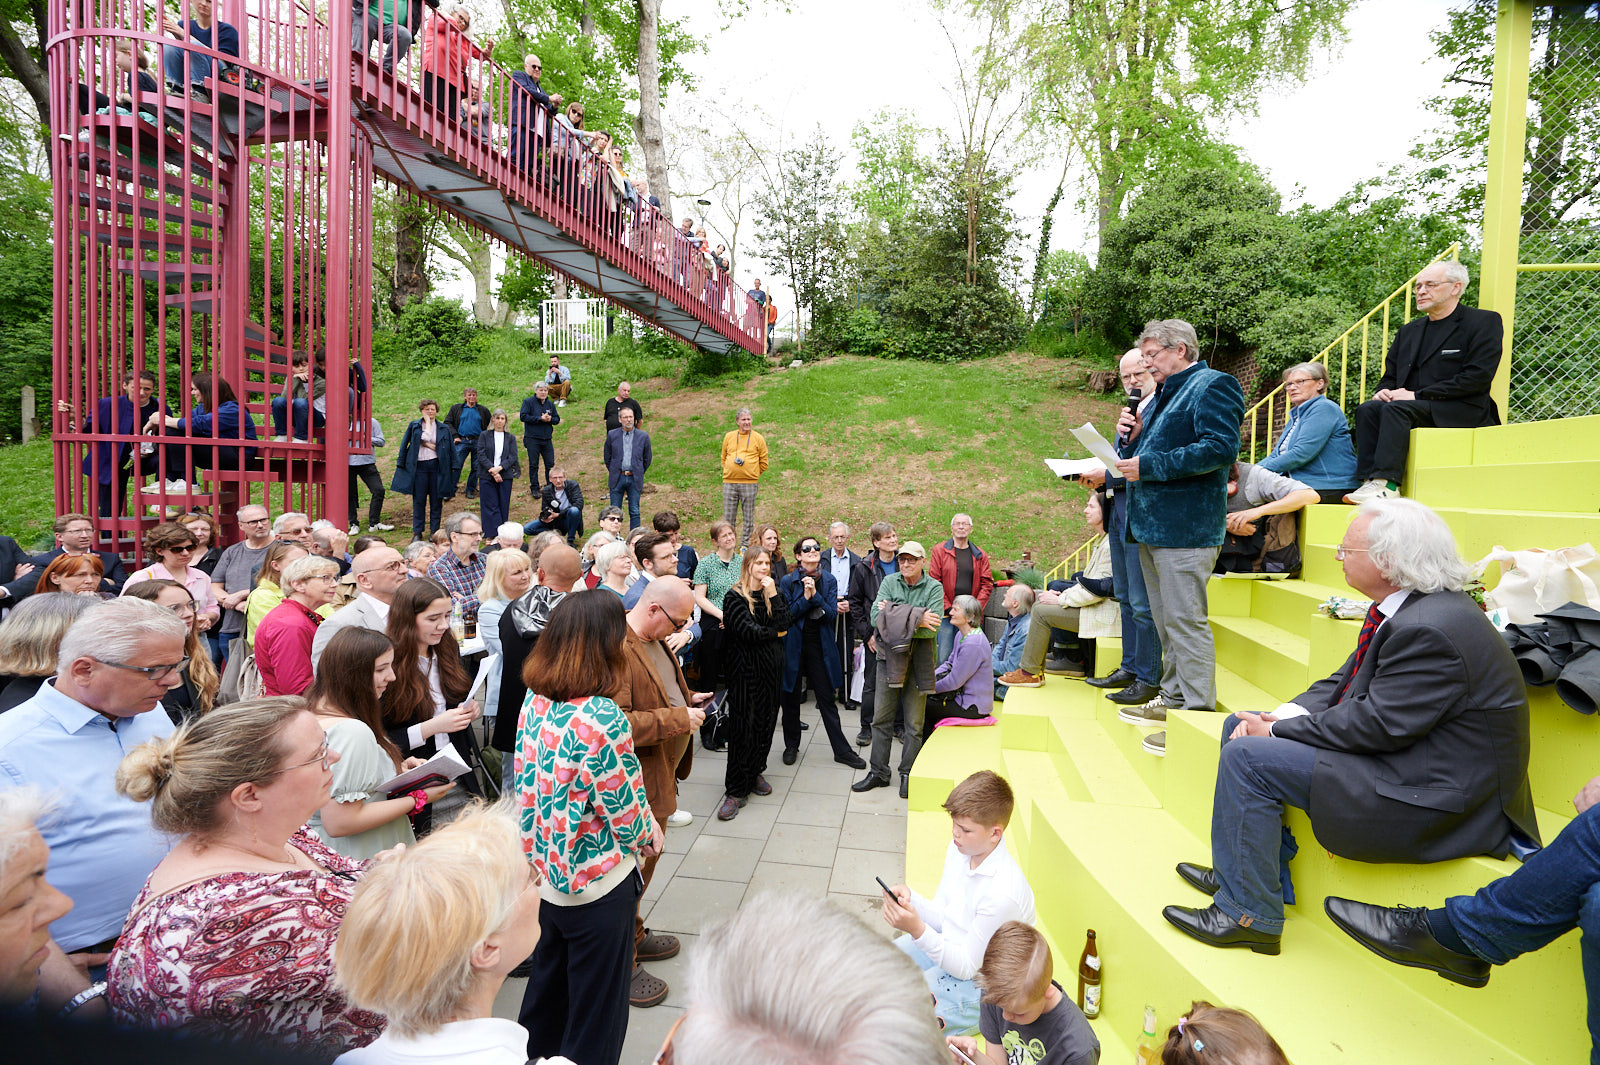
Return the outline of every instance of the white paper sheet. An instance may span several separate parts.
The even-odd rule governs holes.
[[[1108,469],[1098,458],[1091,457],[1084,459],[1056,459],[1048,458],[1043,461],[1053,473],[1062,478],[1075,478],[1084,474],[1097,472]]]
[[[416,783],[430,776],[437,775],[453,780],[469,771],[470,767],[456,752],[446,736],[441,738],[445,740],[443,749],[422,765],[402,773],[373,789],[382,794],[393,794],[413,789]]]
[[[476,698],[479,692],[486,684],[492,670],[500,660],[500,655],[487,655],[480,663],[477,673],[468,692],[467,698]],[[491,708],[484,708],[486,712]]]
[[[1070,430],[1073,436],[1090,451],[1090,453],[1108,469],[1115,469],[1119,458],[1114,448],[1092,424],[1086,422],[1083,426]]]

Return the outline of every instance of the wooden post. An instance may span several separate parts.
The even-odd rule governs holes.
[[[36,398],[34,386],[24,385],[21,390],[21,408],[20,412],[21,434],[21,443],[27,443],[39,434],[39,426],[36,415]]]

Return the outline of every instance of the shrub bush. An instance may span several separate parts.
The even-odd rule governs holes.
[[[394,342],[400,365],[415,372],[448,364],[475,360],[485,349],[485,332],[471,321],[465,308],[456,301],[440,297],[410,303],[399,315],[394,332]]]

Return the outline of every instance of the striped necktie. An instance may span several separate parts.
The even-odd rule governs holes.
[[[1378,603],[1374,602],[1369,609],[1358,635],[1356,649],[1349,673],[1334,702],[1342,701],[1363,661],[1374,633],[1383,619]]]

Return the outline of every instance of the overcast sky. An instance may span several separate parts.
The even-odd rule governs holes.
[[[698,98],[728,114],[749,116],[757,105],[773,122],[756,140],[803,139],[819,122],[834,144],[846,149],[852,126],[884,107],[911,111],[923,126],[954,129],[957,114],[948,91],[955,81],[950,47],[927,4],[918,0],[796,0],[785,13],[777,4],[753,4],[754,12],[724,28],[711,0],[663,0],[663,17],[687,17],[691,33],[707,41],[706,51],[693,59]],[[1337,52],[1319,58],[1307,82],[1283,87],[1263,99],[1258,117],[1227,130],[1225,136],[1266,171],[1290,203],[1330,204],[1358,180],[1377,175],[1399,161],[1434,124],[1421,103],[1439,91],[1446,69],[1433,57],[1428,32],[1443,24],[1446,0],[1366,0],[1357,4],[1348,20],[1348,41]],[[1027,245],[1035,244],[1041,215],[1062,168],[1059,155],[1045,158],[1018,178],[1014,203]],[[1093,243],[1090,222],[1064,197],[1053,228],[1054,245],[1088,252]],[[785,312],[793,307],[792,295],[780,282],[776,296]],[[753,258],[736,268],[743,283],[760,266]],[[468,293],[465,282],[448,287],[451,295]]]

